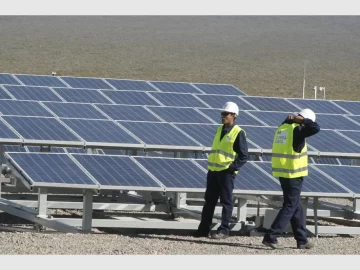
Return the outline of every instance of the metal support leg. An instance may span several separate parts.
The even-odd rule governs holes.
[[[318,197],[314,197],[313,200],[314,219],[315,233],[316,238],[318,238],[318,217],[317,213],[318,205]]]
[[[186,204],[187,194],[185,193],[175,193],[175,204],[176,208],[180,208],[182,206],[186,206]]]
[[[87,190],[84,192],[83,205],[83,211],[82,226],[82,230],[85,232],[91,232],[92,226],[92,210],[93,198],[93,194],[91,190]]]
[[[246,221],[247,204],[247,200],[242,198],[238,197],[238,203],[237,214],[237,218],[238,222]]]
[[[38,216],[46,217],[47,215],[47,188],[39,188],[38,193]]]
[[[360,199],[356,198],[355,198],[353,202],[353,209],[355,213],[360,213]]]

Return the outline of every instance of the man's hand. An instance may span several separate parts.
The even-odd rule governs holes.
[[[304,118],[302,116],[298,115],[296,116],[294,112],[293,114],[289,114],[288,117],[288,119],[292,120],[292,121],[297,123],[301,123]]]

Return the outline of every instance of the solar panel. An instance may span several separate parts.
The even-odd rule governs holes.
[[[360,115],[358,116],[352,116],[348,115],[347,117],[349,117],[351,119],[356,122],[356,123],[353,124],[356,125],[356,124],[357,122],[360,126]]]
[[[216,108],[221,109],[226,102],[233,102],[237,104],[240,110],[255,110],[255,108],[244,101],[237,96],[214,95],[203,95],[199,94],[201,95],[195,95],[207,104],[212,108]],[[201,106],[204,107],[206,106]]]
[[[20,83],[10,74],[0,74],[0,84],[18,85],[20,85]]]
[[[99,92],[97,90],[83,89],[61,88],[54,88],[54,91],[58,93],[62,98],[68,102],[92,103],[100,103],[111,104],[112,102],[107,98]]]
[[[281,191],[281,188],[278,183],[276,183],[272,177],[266,174],[260,170],[255,166],[253,162],[246,162],[240,169],[235,179],[234,184],[234,190],[237,194],[240,190],[253,191]],[[207,170],[207,160],[202,160],[196,159],[195,162],[199,163],[203,168]]]
[[[262,149],[272,149],[273,138],[276,130],[276,128],[272,127],[255,127],[247,126],[245,129],[247,136],[248,141],[250,140],[257,145]]]
[[[156,121],[160,122],[162,121],[153,115],[147,110],[142,106],[130,105],[102,105],[96,104],[96,106],[110,117],[115,120],[141,121],[151,121],[149,122]]]
[[[12,97],[7,93],[6,93],[4,89],[0,86],[0,99],[12,99]]]
[[[190,160],[186,159],[152,158],[146,157],[133,157],[165,186],[167,191],[173,190],[186,189],[206,189],[206,172],[199,167]]]
[[[89,155],[89,154],[84,155],[74,154],[73,156],[100,184],[102,190],[106,187],[111,188],[123,189],[131,187],[132,188],[136,187],[139,188],[156,188],[159,190],[163,189],[160,184],[155,181],[151,176],[139,167],[130,157],[122,156]]]
[[[353,192],[353,193],[358,194],[360,193],[359,177],[360,173],[360,167],[358,166],[346,166],[338,165],[340,166],[322,165],[314,165],[315,167],[319,169],[327,175],[331,177],[344,186]]]
[[[1,119],[0,124],[0,138],[1,140],[8,139],[16,139],[20,140],[20,138],[4,123]]]
[[[287,117],[290,114],[287,112],[283,112],[265,111],[248,111],[248,113],[260,119],[264,122],[269,126],[272,126],[276,127],[280,126]]]
[[[19,100],[26,100],[45,101],[63,101],[47,87],[43,87],[21,86],[2,86],[5,88],[10,92],[12,96]]]
[[[298,112],[299,110],[300,109],[290,103],[285,99],[284,98],[266,97],[245,96],[242,98],[252,104],[253,106],[262,111],[272,111],[293,112]]]
[[[219,125],[217,124],[206,125],[185,124],[175,124],[176,128],[177,127],[193,138],[197,141],[202,145],[206,147],[211,147],[212,145],[216,130]],[[251,148],[257,148],[256,146],[247,140],[248,147]],[[243,129],[246,131],[248,127],[247,127]],[[247,137],[248,139],[248,134]]]
[[[3,145],[2,154],[2,163],[5,164],[5,158],[4,153],[7,152],[26,152],[26,148],[22,146],[18,145]]]
[[[152,93],[148,93],[155,98],[164,105],[166,106],[183,107],[209,107],[194,96],[194,95],[190,94],[186,94],[168,93],[164,93],[150,92]]]
[[[105,79],[105,80],[119,90],[134,90],[153,91],[158,91],[145,81],[136,80],[114,79]]]
[[[149,107],[147,108],[156,114],[167,122],[182,123],[213,123],[208,119],[194,109],[192,108],[188,108],[168,107]]]
[[[332,101],[336,104],[340,106],[347,111],[355,115],[360,115],[360,101]]]
[[[302,99],[287,99],[290,101],[300,108],[303,109],[308,108],[312,110],[316,113],[320,113],[339,114],[346,114],[347,112],[343,110],[329,101],[327,100],[322,100]]]
[[[163,92],[167,92],[186,93],[201,93],[189,83],[175,82],[162,82],[150,81],[150,83],[158,89]]]
[[[246,95],[246,94],[238,89],[231,85],[219,84],[206,84],[194,83],[193,85],[195,86],[207,94],[214,94],[233,95]]]
[[[117,125],[114,121],[100,120],[74,119],[61,118],[62,121],[78,134],[85,140],[87,145],[91,142],[100,142],[107,143],[139,144],[142,143],[138,141],[124,130]]]
[[[61,147],[51,147],[49,152],[54,153],[66,153],[65,148]],[[42,152],[40,146],[27,146],[28,152]],[[45,150],[44,152],[46,152]]]
[[[66,87],[66,85],[58,79],[59,78],[54,76],[36,75],[15,75],[24,85],[29,86],[40,86],[59,87]]]
[[[90,104],[78,103],[65,103],[46,102],[42,103],[47,107],[53,112],[54,112],[56,116],[66,118],[80,118],[101,119],[107,119],[107,117],[100,112]]]
[[[160,145],[185,146],[199,146],[198,144],[188,137],[176,129],[168,123],[161,123],[139,122],[121,122],[122,127],[123,126],[142,140],[145,144]]]
[[[24,139],[29,140],[43,140],[66,141],[81,141],[74,134],[70,132],[67,128],[54,118],[34,117],[3,116],[2,118],[8,122]]]
[[[352,121],[341,115],[320,114],[316,114],[316,121],[322,129],[326,129],[347,130],[360,130],[360,123],[358,124],[357,124]],[[359,118],[360,120],[360,115]]]
[[[98,188],[98,187],[81,168],[77,166],[73,160],[66,154],[33,153],[9,153],[7,154],[10,158],[10,162],[27,181],[31,185],[35,186],[74,187],[81,187]]]
[[[78,88],[97,89],[114,89],[100,78],[95,78],[75,77],[59,77],[63,80],[69,85],[73,88]]]
[[[74,148],[68,147],[66,148],[65,148],[68,153],[79,153],[83,154],[81,153],[85,153],[88,151],[82,148]]]
[[[349,192],[337,184],[331,181],[330,179],[311,167],[310,165],[308,168],[309,172],[308,176],[304,177],[303,187],[302,192],[323,193],[347,193]],[[257,165],[267,172],[267,173],[272,174],[271,163],[265,162],[256,162]]]
[[[137,91],[138,92],[132,91],[111,91],[101,90],[102,94],[103,93],[107,96],[117,104],[139,105],[161,105],[152,98],[145,92],[141,92]]]
[[[360,144],[360,132],[358,131],[339,131],[339,133],[345,135],[345,136],[359,144]]]
[[[236,119],[236,123],[237,123],[242,126],[242,125],[246,125],[265,126],[261,122],[257,120],[253,117],[246,113],[245,111],[239,110],[239,114],[237,118]],[[198,110],[200,111],[209,117],[215,122],[220,124],[221,122],[221,110],[219,109],[207,109],[199,108]]]
[[[317,135],[309,137],[306,140],[308,144],[316,149],[321,152],[330,152],[351,153],[360,153],[360,146],[348,140],[342,136],[331,130],[321,130]]]
[[[51,117],[53,115],[43,107],[40,103],[32,101],[27,101],[5,100],[0,100],[0,111],[2,115],[12,115],[33,116],[47,116]]]
[[[314,164],[327,164],[340,165],[340,164],[337,158],[327,158],[323,157],[317,158],[313,157],[315,158],[312,158]]]

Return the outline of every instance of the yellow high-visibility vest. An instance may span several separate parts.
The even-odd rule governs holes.
[[[233,146],[236,138],[242,129],[236,125],[232,128],[230,132],[224,135],[224,137],[220,140],[222,128],[224,126],[220,125],[217,129],[213,142],[211,152],[208,158],[208,169],[212,171],[222,171],[228,169],[231,164],[235,159],[237,154],[233,149]],[[234,172],[237,173],[237,171]]]
[[[292,124],[283,124],[276,130],[273,142],[272,153],[272,174],[274,177],[295,178],[309,175],[308,174],[308,165],[307,146],[305,140],[305,145],[300,153],[295,152],[293,149],[293,129],[300,124],[294,123]]]

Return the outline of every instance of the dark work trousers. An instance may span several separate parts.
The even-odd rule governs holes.
[[[228,235],[230,231],[229,224],[232,216],[233,206],[233,198],[234,180],[237,174],[230,173],[226,171],[221,171],[217,172],[213,171],[208,171],[207,176],[207,186],[205,194],[205,203],[202,211],[201,220],[198,230],[199,231],[205,234],[209,233],[211,228],[212,220],[214,212],[217,202],[220,196],[220,202],[223,206],[222,213],[222,220],[221,225],[217,231]]]
[[[288,179],[290,178],[279,178],[283,192],[283,207],[279,212],[272,225],[268,233],[264,236],[264,240],[273,243],[277,243],[277,238],[283,231],[290,221],[294,237],[298,244],[306,244],[307,242],[306,221],[306,217],[304,213],[302,205],[300,196],[302,188],[303,182],[303,177]]]

